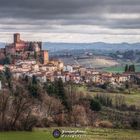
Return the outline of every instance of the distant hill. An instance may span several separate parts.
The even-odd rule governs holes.
[[[52,43],[44,42],[43,44],[43,48],[46,49],[47,49],[54,52],[54,51],[67,50],[73,50],[86,49],[84,50],[88,49],[103,50],[110,51],[108,50],[112,51],[111,50],[113,51],[122,50],[140,50],[140,43],[128,44],[130,43],[123,43],[113,44],[112,42],[112,44],[100,42],[94,43]]]
[[[93,43],[54,43],[44,42],[43,44],[43,48],[53,52],[57,51],[66,50],[73,50],[86,49],[84,50],[88,49],[103,50],[110,51],[108,50],[112,51],[111,50],[113,51],[122,50],[140,50],[140,43],[135,43],[131,44],[127,43],[119,43],[115,44],[111,43],[105,43],[101,42]],[[0,43],[0,48],[3,48],[5,45],[5,43]]]

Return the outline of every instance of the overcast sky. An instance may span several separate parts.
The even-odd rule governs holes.
[[[131,43],[136,42],[140,42],[140,0],[0,0],[0,40],[2,41],[11,42],[13,33],[17,32],[21,33],[22,38],[28,40],[39,40],[51,42],[100,42],[98,41],[107,42],[129,42]]]

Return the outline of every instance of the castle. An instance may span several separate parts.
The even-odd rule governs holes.
[[[31,59],[36,59],[37,61],[42,63],[43,64],[47,64],[49,61],[49,55],[47,50],[42,50],[42,42],[34,42],[24,41],[20,39],[20,35],[19,33],[15,33],[13,36],[13,43],[6,45],[5,48],[0,49],[0,59],[4,59],[5,57],[9,56],[11,57],[13,62],[20,59],[22,60]]]

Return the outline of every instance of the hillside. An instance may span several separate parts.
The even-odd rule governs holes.
[[[106,43],[102,42],[88,43],[56,43],[44,42],[43,44],[43,48],[46,49],[47,49],[54,52],[54,51],[67,50],[73,50],[77,49],[75,50],[82,49],[88,49],[103,50],[109,51],[109,50],[111,51],[112,50],[116,51],[114,50],[140,50],[140,43],[135,43],[131,44],[127,43]],[[4,47],[5,45],[5,43],[0,42],[0,48]]]
[[[140,50],[140,43],[136,43],[132,44],[124,43],[112,44],[100,42],[94,43],[50,43],[44,42],[43,45],[44,49],[47,49],[54,52],[55,51],[66,50],[83,49],[87,50],[86,49],[104,50],[108,51],[111,50],[109,51],[114,50],[112,51],[121,50],[138,50],[136,49]]]

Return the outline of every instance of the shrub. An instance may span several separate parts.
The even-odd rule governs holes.
[[[33,116],[29,116],[31,117],[26,120],[23,120],[21,124],[21,129],[24,130],[28,131],[32,131],[33,127],[36,126],[37,122],[38,124],[38,120],[37,117]],[[18,129],[19,129],[19,128],[18,127]]]
[[[50,123],[48,119],[47,118],[43,118],[41,121],[41,124],[45,127],[50,127]]]
[[[105,128],[112,128],[113,126],[113,124],[109,121],[105,120],[107,121],[103,121],[99,122],[99,126]]]
[[[130,122],[130,124],[133,129],[137,129],[138,127],[138,120],[136,118],[134,119]]]
[[[130,111],[136,111],[136,106],[134,105],[130,105],[129,108]]]
[[[90,109],[94,111],[100,111],[101,109],[101,105],[99,101],[94,99],[92,99],[90,103]]]
[[[114,128],[121,129],[123,128],[123,124],[121,122],[117,121],[113,123],[114,127]]]

